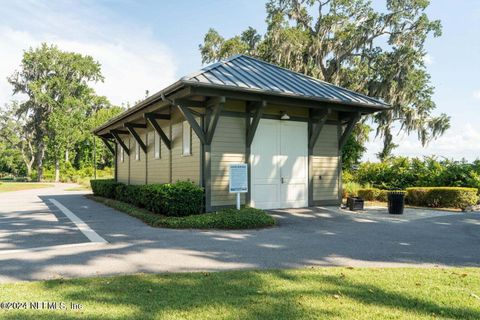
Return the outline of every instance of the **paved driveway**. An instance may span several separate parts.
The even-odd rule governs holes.
[[[381,266],[480,266],[480,213],[449,213],[426,210],[420,211],[409,211],[403,216],[388,216],[383,210],[369,214],[361,214],[345,212],[332,208],[318,208],[278,211],[272,212],[279,222],[277,227],[262,230],[244,231],[211,231],[173,230],[152,228],[133,218],[85,198],[82,192],[65,191],[66,186],[58,184],[55,188],[24,191],[0,194],[0,282],[67,277],[107,275],[140,272],[174,272],[208,270],[222,270],[248,268],[286,268],[316,265]]]

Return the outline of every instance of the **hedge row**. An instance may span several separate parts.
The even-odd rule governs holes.
[[[406,189],[406,203],[415,206],[421,206],[437,208],[458,208],[463,209],[469,206],[475,205],[479,200],[477,193],[479,191],[475,188],[451,187],[414,187]],[[364,188],[358,190],[358,196],[367,201],[388,201],[388,190],[384,190],[376,188]]]
[[[376,188],[364,188],[358,190],[358,197],[362,198],[367,201],[383,201],[383,202],[387,201],[387,198],[388,190],[384,190]]]
[[[202,188],[193,183],[188,181],[184,181],[171,184],[128,185],[123,184],[110,179],[99,179],[97,180],[91,180],[91,187],[94,195],[117,200],[135,205],[135,206],[146,209],[155,213],[162,214],[168,216],[185,216],[203,213],[203,207],[204,192]]]
[[[408,204],[419,206],[453,208],[457,208],[464,209],[469,206],[473,206],[478,202],[479,198],[477,194],[478,190],[475,188],[451,187],[417,187],[413,188],[407,188],[406,200]]]

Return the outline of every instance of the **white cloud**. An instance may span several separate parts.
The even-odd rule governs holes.
[[[31,47],[35,47],[44,42],[57,44],[60,49],[90,55],[101,63],[105,82],[96,84],[95,88],[99,94],[107,96],[113,103],[118,104],[125,102],[131,103],[144,97],[146,89],[153,93],[172,83],[176,80],[176,64],[173,53],[153,36],[150,30],[126,24],[120,18],[116,18],[106,8],[90,5],[88,9],[71,2],[67,4],[57,3],[55,8],[48,3],[32,2],[12,2],[12,4],[4,4],[0,12],[3,17],[10,17],[0,21],[0,51],[2,55],[0,62],[0,105],[12,99],[11,93],[12,87],[5,79],[19,67],[23,51]]]
[[[394,155],[416,157],[420,157],[432,155],[459,160],[464,158],[471,162],[476,159],[480,159],[480,128],[470,123],[457,126],[449,130],[441,137],[429,143],[426,147],[422,147],[416,136],[416,135],[396,137],[394,142],[400,145],[394,151]],[[382,150],[382,140],[378,138],[373,140],[373,137],[367,145],[367,152],[363,160],[378,161],[376,154]]]
[[[473,92],[473,96],[475,99],[479,99],[480,101],[480,90],[477,90]]]
[[[425,64],[428,66],[432,65],[433,63],[434,65],[435,60],[433,56],[431,54],[427,53],[424,57],[423,59]]]

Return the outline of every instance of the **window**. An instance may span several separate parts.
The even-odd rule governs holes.
[[[124,160],[124,151],[123,147],[120,146],[120,160],[123,164]]]
[[[183,133],[182,137],[183,147],[183,155],[186,156],[191,155],[191,128],[187,121],[184,121],[183,124]]]
[[[138,160],[139,162],[140,158],[140,147],[139,143],[135,140],[135,160]]]
[[[160,159],[161,155],[161,150],[160,137],[158,133],[156,131],[154,134],[154,158],[156,159]]]

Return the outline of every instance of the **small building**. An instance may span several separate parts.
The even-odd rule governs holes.
[[[248,163],[249,193],[242,194],[241,203],[264,209],[301,207],[337,204],[341,201],[341,150],[351,132],[361,116],[388,109],[389,105],[381,101],[280,67],[245,55],[236,55],[226,60],[210,65],[195,73],[183,78],[141,102],[94,130],[94,134],[101,138],[115,155],[115,179],[126,184],[170,183],[182,180],[191,180],[205,188],[205,206],[207,211],[234,206],[236,202],[235,194],[229,194],[229,165],[233,163]]]

